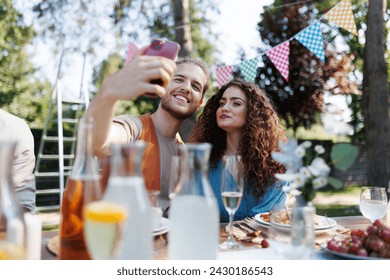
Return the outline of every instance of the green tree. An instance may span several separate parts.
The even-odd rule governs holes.
[[[1,108],[26,120],[31,128],[42,128],[44,121],[47,101],[47,94],[49,87],[48,82],[42,82],[35,76],[36,70],[32,65],[24,48],[31,42],[35,35],[33,28],[24,24],[23,15],[14,8],[11,0],[2,0],[0,4],[0,106]]]

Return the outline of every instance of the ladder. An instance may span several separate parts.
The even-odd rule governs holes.
[[[81,82],[80,89],[80,95],[78,99],[63,98],[62,93],[61,84],[58,71],[56,81],[52,91],[47,115],[41,139],[34,172],[36,183],[36,208],[38,212],[53,211],[59,210],[61,203],[66,181],[71,172],[75,155],[75,151],[77,136],[77,130],[79,121],[89,104],[89,97]],[[60,61],[59,72],[60,70],[63,56],[63,52]],[[85,60],[85,56],[84,54],[83,71],[84,74]]]

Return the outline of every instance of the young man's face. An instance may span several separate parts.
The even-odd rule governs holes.
[[[174,75],[167,89],[167,94],[161,98],[161,107],[177,119],[183,120],[189,117],[198,110],[201,104],[203,90],[208,78],[201,68],[194,64],[188,63],[178,64]]]

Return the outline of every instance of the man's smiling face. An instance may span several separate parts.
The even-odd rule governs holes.
[[[188,63],[178,64],[174,75],[167,89],[167,94],[161,98],[161,107],[177,119],[183,120],[189,117],[198,110],[201,104],[203,90],[204,86],[207,82],[207,78],[206,75],[200,67],[194,64]]]

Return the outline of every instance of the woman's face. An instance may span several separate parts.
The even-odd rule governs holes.
[[[244,92],[238,87],[232,86],[225,90],[222,97],[219,102],[219,107],[216,112],[217,124],[220,128],[228,132],[240,131],[244,124],[246,116],[247,104],[247,98]]]

